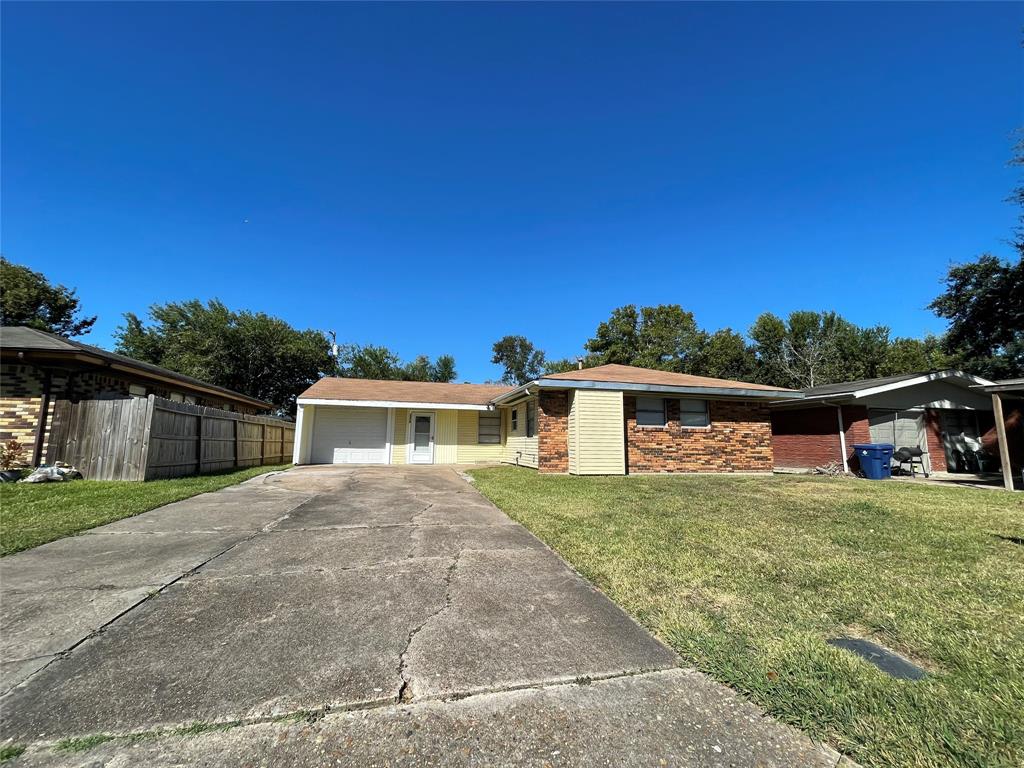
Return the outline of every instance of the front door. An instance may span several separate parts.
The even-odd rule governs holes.
[[[412,439],[410,443],[410,463],[421,464],[432,464],[434,449],[434,413],[413,412],[411,416]]]

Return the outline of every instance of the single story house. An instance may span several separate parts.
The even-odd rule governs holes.
[[[834,462],[849,470],[857,470],[853,447],[855,443],[882,442],[901,447],[919,447],[926,452],[923,458],[927,472],[969,472],[994,471],[998,466],[998,455],[984,450],[983,439],[994,426],[991,397],[977,388],[992,383],[956,369],[822,385],[802,390],[803,398],[773,402],[771,416],[775,463],[777,468],[806,469]]]
[[[519,387],[329,378],[319,381],[299,396],[294,463],[447,464],[502,462],[554,473],[609,475],[655,472],[773,471],[770,403],[801,397],[799,392],[767,386],[618,365],[602,366],[546,375]]]
[[[274,406],[270,403],[163,368],[89,345],[23,326],[0,327],[0,442],[15,439],[29,448],[31,464],[38,465],[44,456],[54,406],[57,401],[105,400],[154,395],[175,401],[250,414],[266,412]]]

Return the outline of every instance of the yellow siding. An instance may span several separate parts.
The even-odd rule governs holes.
[[[574,390],[568,391],[569,405],[569,409],[567,429],[568,465],[568,470],[570,474],[578,474],[578,420],[577,401]]]
[[[407,464],[407,449],[406,438],[409,413],[408,409],[395,409],[393,419],[394,430],[391,454],[391,464]]]
[[[457,410],[435,410],[434,434],[435,440],[433,460],[435,464],[453,464],[458,462],[457,427]]]
[[[502,456],[502,444],[478,444],[478,424],[480,411],[458,411],[457,461],[461,464],[492,462],[500,461]]]
[[[623,399],[622,392],[595,390],[576,390],[574,401],[576,410],[577,448],[577,474],[625,474],[625,461]]]
[[[538,437],[535,435],[531,437],[526,437],[526,402],[522,401],[512,408],[502,408],[503,414],[502,423],[505,436],[501,461],[534,468],[538,468]],[[518,411],[518,420],[517,429],[513,432],[511,428],[511,413],[513,409]],[[536,397],[531,399],[536,401]]]

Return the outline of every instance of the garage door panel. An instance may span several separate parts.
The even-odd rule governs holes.
[[[317,410],[313,431],[311,458],[312,463],[365,463],[374,464],[387,463],[387,408],[369,408],[320,406]]]

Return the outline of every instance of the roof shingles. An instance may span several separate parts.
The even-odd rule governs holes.
[[[420,403],[432,403],[452,405],[487,405],[494,398],[511,391],[512,387],[499,385],[457,384],[429,382],[361,379],[347,378],[323,378],[300,395],[300,399],[317,399],[334,400]]]

